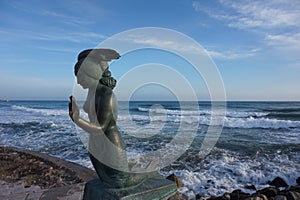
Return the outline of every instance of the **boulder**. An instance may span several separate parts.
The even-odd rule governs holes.
[[[282,178],[278,177],[277,177],[271,181],[268,182],[269,185],[277,187],[288,187],[289,186]]]
[[[279,189],[278,189],[274,187],[268,187],[263,189],[262,189],[258,191],[257,190],[257,194],[262,194],[268,197],[269,198],[274,197],[279,193]]]
[[[189,200],[189,198],[183,194],[179,192],[176,192],[176,193],[168,198],[168,200]]]
[[[249,197],[244,200],[261,200],[261,198],[256,196],[254,197]]]
[[[175,182],[178,188],[183,187],[183,185],[182,181],[179,177],[174,174],[169,175],[166,179],[167,179]]]
[[[287,192],[285,196],[286,196],[288,200],[299,200],[300,198],[300,193],[294,191],[290,191],[288,192]]]
[[[255,186],[252,184],[248,184],[244,186],[246,187],[244,188],[251,190],[255,190],[256,191],[257,190]]]
[[[218,197],[211,197],[208,199],[206,200],[228,200],[226,197],[222,196]],[[195,199],[199,199],[201,198],[197,198]]]
[[[268,200],[267,196],[266,196],[263,194],[258,194],[257,197],[261,199],[259,200]]]
[[[246,200],[268,200],[268,199],[265,195],[261,194],[254,194],[254,195],[245,199]]]
[[[299,176],[296,180],[296,182],[299,186],[300,184],[300,178]]]
[[[274,200],[287,200],[287,197],[283,195],[278,195],[274,197]]]
[[[288,189],[291,191],[294,191],[300,193],[300,185],[296,185],[298,186],[292,186]]]
[[[230,200],[244,200],[250,197],[250,194],[248,193],[246,193],[239,189],[235,190],[230,194]]]

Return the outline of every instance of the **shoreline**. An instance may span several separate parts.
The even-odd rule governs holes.
[[[54,199],[66,197],[74,199],[82,199],[83,192],[85,184],[87,181],[98,178],[96,172],[81,165],[58,158],[47,154],[29,150],[4,146],[6,147],[0,146],[0,197],[6,199],[12,200],[19,196],[26,195],[34,199]],[[206,199],[211,200],[266,200],[278,198],[285,200],[300,200],[300,177],[297,178],[297,186],[289,186],[279,177],[269,182],[270,187],[267,187],[257,191],[254,185],[249,185],[248,189],[253,190],[253,193],[247,193],[238,188],[231,192],[227,192],[218,197],[209,197],[199,194],[195,194],[189,197],[179,192],[172,196],[168,200]],[[176,182],[181,182],[178,186],[179,188],[183,186],[180,178],[173,174],[172,180]]]
[[[297,185],[292,186],[287,184],[282,178],[278,177],[277,177],[271,181],[268,182],[269,186],[259,190],[258,191],[254,185],[247,185],[246,188],[253,191],[252,193],[247,193],[244,189],[240,189],[238,188],[234,190],[231,192],[226,192],[222,195],[220,196],[210,197],[206,199],[209,200],[300,200],[300,177],[297,178]],[[201,199],[204,197],[200,194],[198,194],[194,196],[196,200]]]

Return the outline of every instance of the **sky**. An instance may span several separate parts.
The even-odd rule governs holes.
[[[23,100],[67,100],[70,95],[74,93],[74,85],[76,81],[73,70],[79,52],[85,49],[98,47],[103,42],[116,35],[127,31],[152,27],[176,32],[189,38],[203,47],[219,73],[225,92],[227,100],[243,101],[248,100],[271,101],[300,101],[300,7],[300,0],[271,0],[267,1],[255,0],[236,1],[230,0],[193,1],[187,0],[154,0],[150,1],[142,0],[88,0],[84,1],[74,0],[53,0],[49,1],[29,0],[1,0],[0,5],[0,99]],[[122,81],[124,76],[131,70],[141,66],[152,68],[152,72],[143,69],[136,78],[141,80],[159,76],[164,77],[169,76],[171,82],[175,83],[179,90],[173,91],[166,85],[160,84],[157,80],[150,84],[136,86],[136,90],[130,94],[132,99],[143,100],[169,100],[183,94],[188,101],[190,96],[183,87],[184,80],[177,79],[176,74],[168,74],[155,71],[159,65],[167,66],[167,69],[174,70],[184,77],[190,84],[199,100],[209,100],[212,94],[220,91],[209,90],[212,81],[207,82],[205,77],[196,76],[192,64],[177,55],[157,49],[143,49],[122,54],[120,59],[111,63],[112,75],[121,83],[116,88],[116,96],[120,99],[125,98],[128,81]],[[159,44],[159,48],[171,46],[180,47],[175,41],[169,42],[167,36],[141,41],[152,45]]]

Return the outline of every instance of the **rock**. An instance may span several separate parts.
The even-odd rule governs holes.
[[[172,174],[168,176],[167,179],[172,181],[176,182],[176,184],[178,188],[183,187],[183,185],[182,181],[179,177],[174,174]]]
[[[176,192],[176,193],[168,198],[168,200],[189,200],[189,198],[183,194],[179,192]]]
[[[300,184],[300,178],[299,176],[296,180],[296,182],[299,186]]]
[[[256,196],[260,198],[260,200],[268,200],[267,196],[266,196],[262,194],[259,194]]]
[[[215,197],[211,197],[206,200],[230,200],[230,194],[229,193],[225,193],[223,196]],[[201,195],[197,198],[197,195],[196,198],[197,200],[199,199],[203,199],[203,198]],[[205,196],[204,199],[206,199]]]
[[[248,193],[244,193],[242,190],[238,189],[236,190],[234,190],[230,195],[230,200],[245,200],[245,199],[250,197],[250,194]]]
[[[226,197],[222,196],[218,197],[211,197],[208,199],[206,200],[228,200]]]
[[[230,193],[226,192],[227,193],[224,193],[223,197],[224,197],[229,200],[230,200]]]
[[[288,187],[288,185],[282,178],[278,177],[277,177],[271,181],[268,182],[268,184],[276,187]]]
[[[244,200],[262,200],[260,197],[256,196],[254,197],[249,197]]]
[[[288,200],[299,200],[300,198],[300,193],[294,191],[290,191],[286,193],[286,196]]]
[[[25,188],[29,188],[32,184],[30,181],[26,180],[22,182],[22,184],[24,187]]]
[[[254,194],[254,195],[245,199],[246,200],[268,200],[268,199],[265,195],[261,194]]]
[[[260,197],[254,196],[253,197],[249,197],[244,200],[261,200]]]
[[[286,196],[282,195],[278,195],[274,197],[274,200],[287,200]]]
[[[200,199],[204,198],[205,195],[203,194],[196,194],[196,198],[197,200]]]
[[[288,189],[291,191],[294,191],[300,193],[300,185],[296,186],[292,186]]]
[[[275,197],[279,192],[279,190],[277,188],[273,187],[268,187],[266,188],[265,188],[261,190],[257,191],[257,194],[262,194],[268,197],[268,198]]]
[[[230,194],[229,193],[225,193],[223,196],[215,197],[211,197],[208,199],[206,200],[230,200]],[[202,199],[200,198],[195,198],[198,199]]]
[[[248,184],[244,186],[246,187],[244,188],[251,190],[255,190],[256,191],[257,190],[255,186],[252,184]]]

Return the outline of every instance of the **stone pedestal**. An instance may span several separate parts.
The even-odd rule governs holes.
[[[123,188],[113,188],[99,179],[92,180],[87,183],[85,187],[83,199],[86,200],[160,200],[165,199],[177,191],[177,187],[175,182],[163,178],[154,177],[156,178],[149,178],[145,180],[139,184],[134,186]]]

